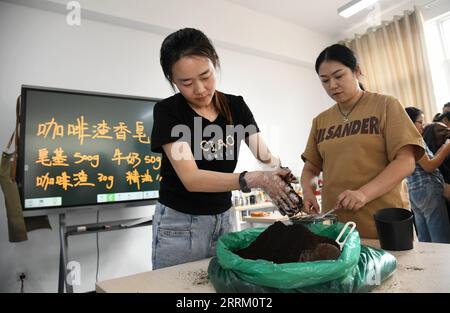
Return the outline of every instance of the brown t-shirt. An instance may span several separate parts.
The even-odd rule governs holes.
[[[318,115],[313,121],[311,130],[305,151],[302,155],[302,159],[310,162],[323,171],[322,210],[326,212],[332,209],[340,193],[346,190],[356,190],[371,181],[384,170],[389,163],[393,161],[399,149],[407,145],[413,145],[416,161],[421,158],[424,152],[422,138],[398,100],[392,97],[368,92],[366,92],[349,116],[349,121],[344,123],[336,103],[333,107]],[[378,198],[368,203],[357,212],[345,210],[338,210],[338,219],[343,222],[354,221],[361,236],[365,238],[377,238],[373,215],[379,209],[392,207],[403,208],[408,208],[407,200],[402,195],[402,183],[395,188]]]

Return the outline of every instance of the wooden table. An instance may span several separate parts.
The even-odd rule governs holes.
[[[414,242],[414,249],[406,251],[395,251],[391,252],[397,259],[397,270],[390,278],[381,285],[375,288],[372,292],[450,292],[450,245],[429,243]],[[98,282],[96,286],[96,292],[112,292],[116,293],[125,292],[159,292],[182,293],[206,293],[215,292],[214,286],[205,278],[210,258],[198,261],[124,277]],[[362,240],[363,244],[379,248],[378,240]]]
[[[399,292],[403,293],[420,292],[426,293],[430,292],[435,293],[450,293],[450,244],[427,243],[414,241],[414,250],[400,251],[388,251],[396,257],[397,261],[397,268],[393,275],[380,286],[374,289],[373,292]],[[378,240],[362,240],[363,244],[377,248],[380,248]]]

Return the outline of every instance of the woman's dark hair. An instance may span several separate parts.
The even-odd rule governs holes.
[[[330,61],[335,61],[340,63],[349,68],[354,73],[358,64],[357,60],[352,50],[344,45],[339,44],[335,44],[328,47],[323,50],[316,59],[315,66],[316,73],[319,74],[319,70],[320,66],[323,62]],[[365,90],[363,84],[359,83],[360,89]]]
[[[447,118],[448,121],[450,121],[450,111],[445,112],[440,114],[439,113],[434,117],[433,122],[442,122],[444,118]]]
[[[433,118],[433,122],[439,122],[440,120],[441,114],[440,113],[436,113],[434,117]]]
[[[419,109],[415,107],[408,107],[404,109],[412,121],[414,124],[419,116],[420,115],[424,113]]]
[[[447,103],[443,105],[443,110],[450,107],[450,102]]]
[[[220,64],[218,55],[212,43],[206,35],[202,31],[192,28],[185,28],[174,32],[166,37],[161,45],[160,54],[160,63],[165,76],[175,91],[174,87],[172,73],[172,67],[180,58],[187,56],[201,56],[210,59],[215,68],[220,68]],[[212,102],[215,107],[226,119],[228,124],[232,124],[232,119],[230,110],[225,95],[216,90],[213,96]]]

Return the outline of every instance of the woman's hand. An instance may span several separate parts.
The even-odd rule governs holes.
[[[339,195],[337,199],[336,206],[334,206],[338,209],[343,209],[353,211],[357,211],[364,207],[365,205],[368,201],[367,197],[362,191],[358,190],[346,190]]]
[[[314,193],[315,187],[315,183],[313,183],[318,177],[321,171],[321,169],[310,162],[306,159],[301,175],[301,184],[303,192],[304,207],[304,211],[309,214],[318,214],[320,211],[320,207],[317,201],[317,199]]]
[[[283,215],[293,216],[299,212],[298,204],[300,200],[296,193],[290,191],[293,191],[286,182],[291,177],[291,171],[287,168],[280,168],[276,170],[272,171],[248,172],[244,178],[250,188],[262,188],[268,194],[272,201],[280,210]]]
[[[320,207],[318,203],[317,198],[314,194],[311,187],[311,190],[306,191],[306,189],[303,194],[304,208],[304,212],[308,213],[309,214],[318,214],[320,211]]]

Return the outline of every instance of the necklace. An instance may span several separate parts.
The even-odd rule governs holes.
[[[337,104],[339,111],[343,118],[343,122],[345,123],[349,122],[349,117],[348,117],[363,97],[365,93],[364,90],[362,94],[360,97],[355,103],[347,114],[344,114],[341,109],[339,103],[337,103]]]

